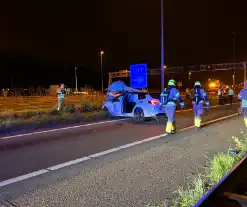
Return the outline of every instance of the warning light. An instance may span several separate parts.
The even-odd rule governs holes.
[[[209,87],[210,86],[211,87],[215,87],[217,85],[214,83],[210,83]]]
[[[212,64],[207,64],[207,70],[212,70],[213,69]]]

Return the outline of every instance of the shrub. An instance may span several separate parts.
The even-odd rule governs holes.
[[[37,110],[38,111],[31,111],[25,110],[22,114],[21,112],[21,117],[25,119],[28,119],[33,117],[41,115],[39,114],[41,113]]]
[[[228,171],[232,168],[236,161],[236,157],[233,156],[229,154],[221,153],[215,156],[214,156],[211,162],[210,166],[208,170],[208,175],[207,175],[211,183],[214,184],[218,182]]]
[[[196,176],[198,177],[193,178],[191,184],[187,185],[187,187],[186,188],[182,187],[179,188],[178,193],[179,198],[174,202],[174,206],[179,207],[188,207],[192,206],[203,196],[206,191],[204,183],[204,181],[200,175]]]
[[[5,111],[0,113],[0,123],[3,124],[8,124],[12,122],[17,116],[13,110],[7,110]]]
[[[240,151],[241,153],[242,154],[240,155],[245,154],[247,153],[247,134],[243,134],[243,133],[242,131],[243,136],[242,138],[238,138],[233,136],[232,138],[235,143],[235,145],[236,149]]]
[[[71,114],[75,113],[77,109],[76,109],[75,105],[70,105],[72,106],[67,106],[63,107],[60,113],[63,114]]]
[[[96,105],[94,104],[87,103],[83,103],[81,108],[81,112],[91,112],[96,110]]]

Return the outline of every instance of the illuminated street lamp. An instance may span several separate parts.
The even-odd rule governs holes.
[[[190,71],[189,74],[188,78],[190,81],[192,73]]]
[[[103,93],[103,89],[104,91],[103,86],[103,59],[104,51],[102,50],[100,51],[101,61],[101,77],[102,91],[102,95]]]
[[[231,34],[233,34],[233,54],[234,68],[232,78],[233,76],[233,86],[231,87],[234,87],[235,83],[235,71],[236,67],[235,69],[236,55],[236,35],[235,31]]]

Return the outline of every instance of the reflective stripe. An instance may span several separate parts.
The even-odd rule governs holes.
[[[247,107],[247,100],[244,100],[243,98],[242,103],[242,107]]]
[[[234,95],[234,94],[233,90],[229,90],[228,93],[228,95]]]
[[[168,105],[173,106],[177,104],[173,102],[169,102],[165,105]]]

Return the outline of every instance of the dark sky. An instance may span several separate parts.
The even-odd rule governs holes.
[[[75,64],[79,67],[79,73],[80,85],[88,84],[100,86],[100,57],[99,52],[101,48],[105,51],[104,61],[105,83],[107,79],[107,72],[127,68],[130,63],[148,62],[149,68],[158,68],[160,64],[160,0],[96,0],[64,1],[60,0],[40,1],[15,0],[15,1],[1,0],[0,7],[1,18],[0,23],[1,27],[0,34],[0,65],[2,73],[0,83],[1,87],[9,87],[11,74],[12,76],[13,84],[19,87],[31,85],[47,85],[55,83],[64,82],[69,85],[74,85],[73,73]],[[208,1],[204,0],[164,0],[165,50],[165,64],[169,66],[179,66],[187,64],[216,63],[233,61],[233,42],[232,31],[236,31],[236,61],[242,61],[247,59],[247,15],[246,11],[247,3],[243,0],[212,0]]]

